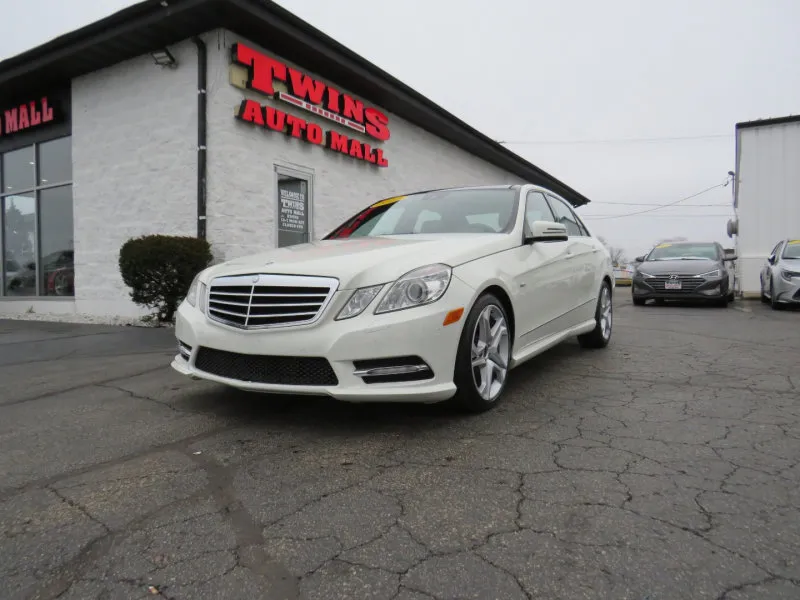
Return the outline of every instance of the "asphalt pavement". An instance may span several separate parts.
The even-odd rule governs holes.
[[[538,599],[798,599],[800,587],[800,311],[773,311],[757,302],[738,302],[728,308],[631,306],[627,288],[619,288],[613,339],[606,351],[582,350],[571,340],[514,371],[505,403],[481,416],[458,415],[441,406],[340,404],[331,400],[253,395],[179,377],[168,366],[175,348],[172,330],[0,321],[0,597],[71,600],[128,598],[313,600]]]

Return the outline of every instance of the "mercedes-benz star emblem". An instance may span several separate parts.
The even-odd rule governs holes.
[[[259,275],[254,275],[252,278],[252,283],[256,284],[259,280]]]

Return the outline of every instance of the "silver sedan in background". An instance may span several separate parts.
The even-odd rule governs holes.
[[[800,305],[800,239],[783,239],[774,247],[760,273],[761,300],[771,304],[772,309],[779,309],[786,305]]]

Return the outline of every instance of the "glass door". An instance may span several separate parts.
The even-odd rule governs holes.
[[[311,175],[293,169],[276,166],[277,194],[277,247],[284,247],[311,241],[313,180]]]

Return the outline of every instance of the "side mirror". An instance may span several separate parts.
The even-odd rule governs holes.
[[[723,260],[726,261],[731,261],[729,262],[736,261],[738,258],[738,256],[734,254],[733,255],[729,255],[724,257]]]
[[[636,263],[641,263],[645,261],[645,257],[643,254],[642,256],[638,256],[634,259]]]
[[[568,241],[568,233],[565,225],[558,223],[547,221],[534,221],[530,227],[530,232],[524,240],[526,244],[541,242]]]
[[[774,255],[770,255],[767,260],[768,260],[769,264],[774,265],[777,261],[777,257],[773,254]]]

